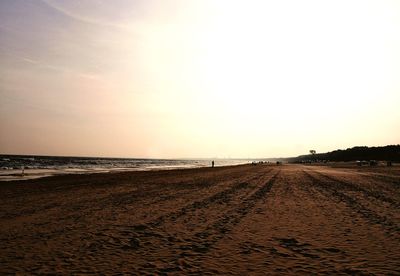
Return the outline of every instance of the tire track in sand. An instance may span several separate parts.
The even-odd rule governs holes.
[[[224,183],[225,189],[199,200],[190,203],[176,211],[168,213],[146,223],[133,225],[114,225],[110,228],[106,228],[93,234],[92,242],[88,241],[88,251],[95,253],[100,250],[117,250],[123,254],[133,254],[139,256],[147,256],[147,263],[137,264],[138,272],[143,273],[155,270],[153,265],[157,265],[157,271],[164,273],[180,270],[184,262],[187,269],[191,264],[184,261],[191,256],[206,254],[216,242],[220,240],[228,233],[245,217],[258,202],[263,199],[270,190],[279,173],[270,173],[276,169],[270,169],[245,178],[238,179],[227,187]],[[170,226],[175,227],[175,222],[179,219],[178,225],[190,224],[197,220],[196,215],[200,212],[210,213],[209,209],[221,214],[217,216],[205,217],[206,221],[196,223],[194,229],[184,232],[183,236],[178,235],[173,231],[168,231]],[[170,252],[180,252],[175,255],[168,254],[175,257],[171,260],[165,260],[162,265],[158,264],[152,264],[152,256],[156,256],[160,250],[166,250]],[[256,180],[257,186],[253,185]]]
[[[386,174],[376,173],[367,173],[357,172],[357,175],[367,178],[371,178],[377,181],[384,183],[385,185],[389,185],[398,192],[400,189],[400,177],[398,176]]]
[[[223,185],[229,185],[228,187],[204,198],[200,200],[193,201],[175,211],[170,212],[161,215],[145,223],[132,225],[122,225],[114,224],[109,228],[104,229],[97,234],[100,236],[107,236],[108,231],[115,233],[115,228],[120,228],[119,235],[112,237],[117,239],[117,245],[119,237],[125,237],[134,234],[135,238],[162,237],[161,233],[163,233],[162,226],[167,223],[173,223],[178,219],[184,216],[188,216],[198,210],[208,208],[212,205],[227,203],[231,201],[234,195],[239,193],[243,190],[249,188],[250,182],[261,177],[263,175],[268,174],[273,170],[271,169],[266,172],[261,173],[237,180],[232,183],[229,181]]]
[[[346,186],[341,182],[336,182],[329,178],[324,178],[329,180],[328,181],[324,181],[307,171],[303,170],[303,173],[310,179],[312,184],[320,190],[320,191],[328,196],[333,196],[335,197],[359,214],[370,223],[379,225],[383,227],[389,235],[398,235],[400,231],[400,226],[390,220],[384,216],[382,216],[369,209],[364,206],[358,201],[342,192],[341,190],[346,190]]]
[[[367,196],[372,197],[378,200],[386,202],[392,205],[397,208],[400,208],[400,204],[396,201],[376,191],[371,191],[363,188],[353,183],[338,179],[338,178],[316,171],[312,171],[317,175],[326,179],[330,182],[334,182],[336,186],[344,190],[354,191],[356,192],[360,192]]]
[[[201,200],[195,201],[184,206],[177,211],[168,213],[160,216],[153,220],[145,224],[142,224],[131,226],[134,230],[138,230],[142,231],[145,229],[150,228],[160,227],[164,223],[168,221],[174,221],[179,218],[189,213],[199,209],[208,208],[212,204],[228,203],[232,199],[232,195],[236,194],[241,190],[248,188],[250,182],[253,180],[258,178],[265,173],[261,173],[236,182],[229,188],[218,192]],[[268,174],[271,170],[267,172]]]
[[[200,257],[212,250],[215,244],[226,236],[256,205],[261,200],[265,200],[265,198],[273,186],[280,172],[279,170],[263,184],[257,188],[248,196],[233,208],[227,211],[217,220],[209,225],[203,230],[192,235],[184,240],[176,239],[172,236],[167,237],[169,247],[178,248],[179,255],[173,261],[162,267],[158,267],[158,272],[161,273],[178,272],[182,270],[196,272],[201,266],[201,259]],[[146,272],[146,267],[142,267],[139,272]]]

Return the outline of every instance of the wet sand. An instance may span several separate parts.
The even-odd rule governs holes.
[[[345,167],[286,165],[245,165],[241,166],[152,172],[126,172],[84,175],[68,175],[16,182],[0,182],[0,273],[44,274],[129,273],[141,275],[167,274],[198,275],[230,274],[234,275],[297,274],[400,274],[400,167]]]

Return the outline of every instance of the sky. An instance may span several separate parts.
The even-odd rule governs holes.
[[[0,5],[0,154],[11,154],[161,158],[251,158],[295,156],[308,153],[310,149],[323,152],[355,146],[378,146],[400,143],[400,2],[379,0],[311,1],[153,0],[1,0]]]

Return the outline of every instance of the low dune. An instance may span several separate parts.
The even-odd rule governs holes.
[[[400,274],[400,167],[345,167],[286,165],[279,166],[263,164],[256,165],[164,171],[113,173],[57,176],[17,182],[0,182],[0,273],[42,274],[129,273],[141,275],[168,274],[201,275],[224,274],[240,275],[291,274]]]

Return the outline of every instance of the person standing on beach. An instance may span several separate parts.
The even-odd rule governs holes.
[[[212,168],[214,168],[214,160],[212,160],[211,165],[212,163]]]

